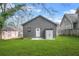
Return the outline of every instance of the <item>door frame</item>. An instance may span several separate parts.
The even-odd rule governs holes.
[[[52,40],[54,37],[54,33],[53,29],[46,29],[45,32],[45,39],[47,39],[46,36],[46,31],[49,30],[53,31],[53,33],[52,37],[53,35]]]
[[[41,35],[41,32],[40,31],[41,29],[40,28],[35,28],[35,35],[37,38],[40,38]],[[39,32],[38,32],[38,29],[39,29]],[[38,32],[38,33],[37,32]]]

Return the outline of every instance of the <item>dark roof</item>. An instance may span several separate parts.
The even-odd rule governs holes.
[[[78,20],[78,14],[64,14],[64,15],[60,24],[60,27],[65,17],[70,23],[72,23],[79,21]]]
[[[71,23],[76,22],[78,19],[78,14],[65,14],[65,15]]]
[[[51,23],[56,25],[57,27],[57,24],[52,21],[51,21],[44,17],[40,15],[28,21],[21,25],[24,25],[31,22],[36,19],[36,18],[41,17]]]

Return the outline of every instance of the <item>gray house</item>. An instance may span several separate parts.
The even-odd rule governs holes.
[[[66,14],[64,15],[60,25],[59,34],[62,35],[74,35],[79,36],[79,10],[77,10],[75,14]]]
[[[27,37],[36,38],[42,38],[51,39],[56,37],[56,30],[57,24],[56,24],[53,22],[49,20],[42,16],[38,16],[36,17],[31,20],[30,20],[23,24],[23,37]]]

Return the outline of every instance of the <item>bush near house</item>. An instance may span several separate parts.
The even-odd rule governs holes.
[[[25,39],[27,40],[23,39],[25,40],[0,40],[0,55],[3,56],[64,56],[62,55],[66,56],[70,56],[74,55],[75,56],[79,55],[79,37],[71,36],[59,36],[55,39],[57,40],[31,40]]]

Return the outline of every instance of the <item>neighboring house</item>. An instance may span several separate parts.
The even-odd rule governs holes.
[[[7,39],[18,38],[18,31],[15,29],[10,27],[6,27],[2,29],[2,39],[6,39],[5,40]]]
[[[18,32],[18,37],[21,38],[23,37],[23,30],[22,26],[19,26],[18,30],[17,28]]]
[[[79,10],[77,10],[77,12],[75,14],[66,14],[63,17],[62,21],[61,20],[60,29],[59,29],[59,34],[61,34],[61,35],[78,35],[79,36],[79,12],[78,12]],[[78,12],[78,13],[77,12]]]
[[[27,37],[36,38],[42,38],[51,39],[56,37],[56,30],[57,24],[56,24],[53,22],[49,20],[42,16],[36,16],[38,17],[31,19],[33,20],[30,20],[23,24],[23,37]]]

